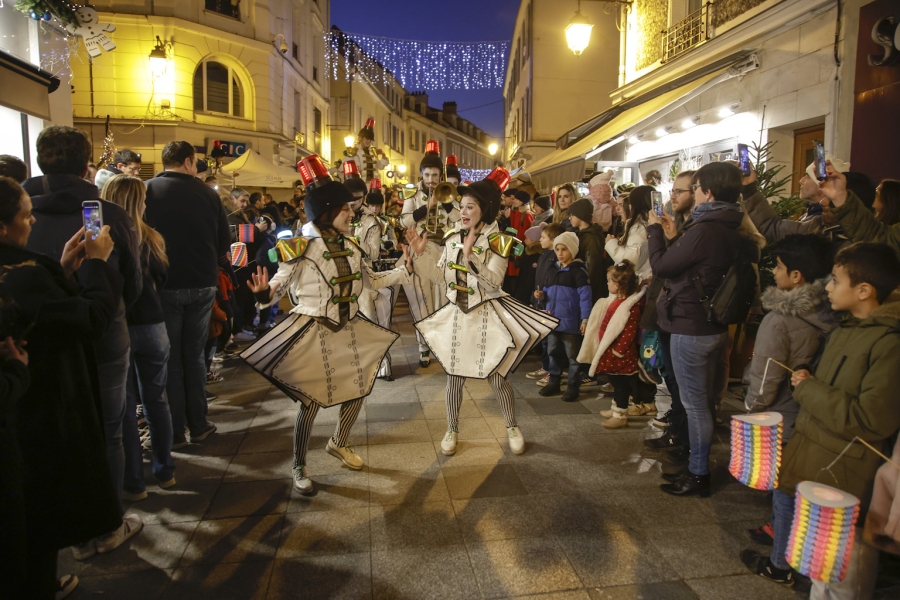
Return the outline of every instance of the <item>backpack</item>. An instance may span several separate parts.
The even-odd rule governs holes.
[[[705,309],[709,323],[720,325],[729,325],[745,322],[758,289],[757,273],[752,261],[746,252],[739,251],[737,258],[729,268],[714,294],[710,298],[706,293],[696,272],[692,274],[691,279],[699,295],[701,302]]]

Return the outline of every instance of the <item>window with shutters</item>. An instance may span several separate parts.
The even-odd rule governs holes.
[[[224,64],[210,60],[202,62],[196,69],[193,79],[193,106],[195,111],[200,112],[218,113],[238,117],[244,117],[245,98],[242,85],[232,68]]]

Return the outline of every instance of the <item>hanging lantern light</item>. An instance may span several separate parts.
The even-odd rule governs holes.
[[[248,262],[247,249],[246,244],[241,242],[236,242],[231,245],[232,261],[232,265],[236,267],[242,267],[247,266]]]
[[[790,565],[800,573],[815,580],[830,583],[837,583],[845,578],[855,538],[856,521],[859,515],[860,502],[857,497],[828,485],[807,481],[797,484],[795,498],[795,510],[785,557]]]
[[[576,12],[565,31],[568,46],[577,57],[586,49],[589,44],[593,25],[580,10],[580,0]]]
[[[256,229],[254,225],[248,224],[243,224],[238,226],[239,241],[243,243],[252,243],[254,240],[254,233]]]
[[[783,419],[781,413],[773,412],[732,416],[731,428],[731,456],[729,468],[730,473],[742,483],[754,489],[773,490],[777,485],[782,453],[783,429]]]
[[[161,40],[159,36],[156,36],[156,45],[151,52],[149,56],[151,71],[154,77],[158,78],[166,73],[168,61],[165,44]]]

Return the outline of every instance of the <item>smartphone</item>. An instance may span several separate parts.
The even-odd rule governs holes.
[[[85,236],[91,234],[91,239],[95,239],[100,233],[103,226],[102,207],[100,201],[84,201],[82,205],[83,209],[83,220],[85,231]]]
[[[751,174],[751,166],[749,154],[749,147],[745,144],[738,144],[738,162],[743,176],[746,177]]]
[[[827,176],[826,167],[826,161],[824,148],[824,144],[818,140],[814,140],[814,166],[816,177],[819,181],[825,180]]]
[[[658,217],[662,217],[663,213],[663,206],[662,193],[658,191],[652,191],[651,194],[652,207]]]

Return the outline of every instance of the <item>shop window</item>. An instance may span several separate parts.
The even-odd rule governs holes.
[[[298,46],[296,43],[292,43],[292,57],[299,62],[299,51]]]
[[[207,11],[214,12],[218,14],[236,19],[240,19],[240,0],[205,0],[205,7]]]
[[[231,116],[244,117],[244,96],[241,83],[231,67],[215,61],[207,61],[200,64],[195,71],[193,81],[193,102],[194,110],[198,112],[209,112],[227,114]]]
[[[314,120],[314,132],[315,138],[314,142],[315,146],[315,150],[317,154],[321,154],[322,148],[322,112],[317,108],[313,108]]]

